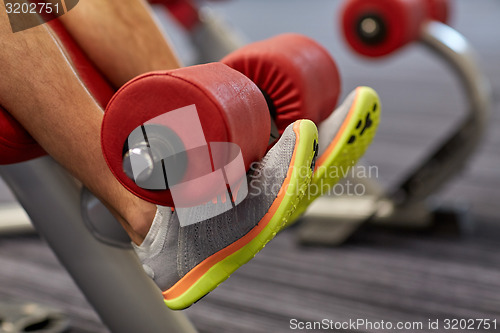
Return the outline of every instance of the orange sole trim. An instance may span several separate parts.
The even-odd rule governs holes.
[[[356,97],[344,121],[343,122],[341,127],[334,139],[329,145],[326,150],[318,159],[316,163],[315,170],[319,168],[333,151],[336,148],[339,141],[342,137],[347,128],[352,117],[355,112],[356,108],[359,98],[359,90],[362,89],[358,87],[356,90]]]

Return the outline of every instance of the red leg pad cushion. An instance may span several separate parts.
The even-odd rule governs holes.
[[[191,0],[149,0],[150,3],[155,4],[160,4],[166,7],[167,9],[185,29],[190,30],[194,29],[199,22],[198,10]]]
[[[289,124],[298,119],[309,119],[316,123],[320,123],[332,113],[336,105],[340,91],[340,77],[335,63],[327,50],[310,38],[297,34],[284,34],[266,40],[253,43],[242,48],[225,57],[222,62],[239,71],[252,80],[269,98],[274,106],[275,112],[275,122],[281,134]]]
[[[449,0],[425,0],[427,7],[427,14],[428,18],[444,23],[448,23],[450,14],[450,4]]]
[[[373,57],[379,57],[389,54],[393,52],[419,37],[422,24],[428,19],[427,6],[422,0],[351,0],[346,2],[342,12],[342,25],[345,37],[348,43],[354,50],[362,55]],[[383,24],[384,36],[381,40],[374,43],[366,43],[360,37],[358,30],[361,20],[368,16],[375,16],[379,18]]]
[[[9,164],[16,163],[42,156],[46,153],[14,118],[6,111],[0,107],[0,164]]]
[[[237,144],[241,150],[247,171],[252,162],[259,160],[264,156],[270,136],[270,119],[266,102],[258,87],[240,73],[220,63],[213,63],[168,71],[154,72],[142,75],[130,81],[117,92],[109,103],[104,116],[101,136],[103,153],[110,168],[116,177],[129,191],[146,200],[158,204],[172,207],[174,204],[170,190],[152,190],[141,188],[123,172],[123,148],[131,132],[138,127],[160,117],[189,106],[195,105],[201,127],[207,144],[214,142],[229,142]],[[183,125],[181,120],[171,127],[186,147],[193,146],[193,142],[200,134],[195,132],[195,126]],[[203,197],[204,193],[199,193],[200,198],[192,201],[197,203],[213,199]],[[191,168],[189,164],[196,160],[188,154],[187,170]],[[158,125],[171,126],[163,124],[159,120]]]

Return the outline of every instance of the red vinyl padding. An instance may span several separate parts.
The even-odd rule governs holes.
[[[446,24],[449,20],[450,16],[450,4],[449,0],[425,0],[427,7],[428,17],[433,20],[439,21]]]
[[[46,153],[12,116],[5,110],[0,107],[0,164],[8,164],[21,162],[38,157],[42,156]],[[94,97],[98,101],[102,107],[105,107],[112,96],[114,92],[112,88],[64,28],[57,18],[47,23],[54,31],[58,36],[64,46],[80,77]]]
[[[200,21],[198,10],[198,5],[192,0],[149,0],[149,3],[154,4],[159,4],[165,6],[166,8],[172,15],[185,29],[190,30],[194,29]]]
[[[16,163],[42,156],[46,153],[15,119],[6,111],[0,107],[0,164],[9,164]]]
[[[104,116],[101,135],[103,152],[109,167],[115,176],[129,191],[146,200],[158,204],[173,207],[174,203],[169,190],[148,190],[140,187],[123,172],[123,147],[130,133],[139,126],[156,117],[195,104],[207,143],[216,142],[232,142],[240,147],[247,171],[252,162],[260,160],[266,152],[270,131],[270,118],[266,101],[257,86],[242,74],[221,63],[212,63],[167,71],[153,72],[142,75],[125,84],[114,96],[109,103]],[[183,142],[187,142],[192,134],[189,128],[173,129]],[[205,202],[213,198],[193,198],[193,202]],[[200,197],[214,191],[198,191]]]
[[[359,54],[371,57],[378,57],[387,55],[401,48],[405,45],[419,38],[422,25],[429,20],[437,20],[446,23],[449,15],[449,1],[445,0],[348,0],[344,5],[342,12],[342,25],[344,36],[349,45]],[[357,29],[357,25],[364,16],[374,14],[381,18],[385,26],[386,35],[383,41],[371,44],[365,42],[358,36]]]
[[[247,45],[235,51],[221,60],[224,63],[242,73],[256,83],[258,87],[268,95],[276,110],[275,121],[281,134],[289,124],[298,119],[309,119],[318,124],[325,119],[332,113],[336,106],[340,92],[340,76],[336,65],[329,52],[315,41],[303,35],[290,33],[281,35]]]
[[[190,30],[194,29],[199,22],[198,8],[196,6],[191,0],[148,0],[152,4],[160,4],[166,7],[167,9],[172,15],[185,29]]]

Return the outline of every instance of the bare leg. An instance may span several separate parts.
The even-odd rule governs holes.
[[[103,111],[95,102],[77,76],[46,25],[39,26],[22,32],[12,33],[9,24],[3,2],[0,6],[0,97],[0,104],[5,108],[22,124],[47,152],[66,168],[105,203],[120,221],[135,243],[140,243],[148,231],[156,211],[156,206],[136,197],[123,188],[110,172],[103,157],[100,146],[100,129]],[[68,18],[74,10],[75,20],[87,10],[87,16],[92,17],[92,8],[96,11],[110,10],[114,1],[84,0],[70,13],[64,23],[70,26],[79,24],[80,33],[91,31],[100,31],[105,36],[104,30],[110,28],[116,43],[126,45],[127,52],[126,57],[122,48],[113,50],[113,44],[90,44],[87,51],[114,84],[119,85],[144,71],[177,66],[177,62],[172,54],[168,45],[151,20],[148,31],[132,26],[136,23],[142,25],[149,15],[143,6],[142,11],[131,4],[136,1],[127,1],[127,5],[122,4],[120,15],[114,15],[110,11],[102,21],[88,22],[83,19],[75,24]],[[77,31],[75,36],[84,45],[100,35],[79,39]],[[120,64],[128,64],[122,71]],[[139,41],[147,45],[135,45]],[[110,66],[108,62],[114,63],[117,67]],[[135,12],[127,13],[127,8]],[[137,2],[141,7],[143,2]]]
[[[66,28],[92,60],[113,84],[118,87],[134,77],[149,71],[165,69],[172,69],[180,67],[179,62],[152,17],[149,6],[142,0],[83,0],[72,10],[60,18]]]

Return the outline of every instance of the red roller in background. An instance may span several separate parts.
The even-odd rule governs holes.
[[[429,20],[438,20],[445,23],[449,15],[449,4],[447,0],[349,0],[344,5],[342,12],[342,27],[344,35],[348,43],[356,52],[369,57],[380,57],[391,53],[409,43],[419,38],[422,25]]]
[[[198,6],[194,1],[190,0],[147,0],[152,4],[159,4],[164,6],[186,30],[193,30],[200,21],[198,11],[199,10]]]
[[[198,24],[199,20],[198,9],[196,5],[190,0],[149,0],[149,3],[154,4],[159,4],[165,6],[180,24],[187,30],[191,30]]]
[[[443,23],[447,23],[449,19],[450,13],[449,14],[450,9],[449,0],[423,0],[425,3],[428,17],[433,20],[439,21]]]

